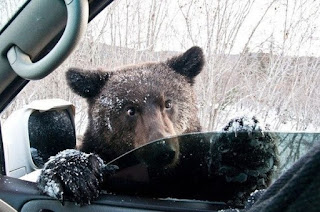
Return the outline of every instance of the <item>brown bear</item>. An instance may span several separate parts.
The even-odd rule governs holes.
[[[70,69],[66,74],[68,83],[72,90],[77,94],[87,99],[89,122],[79,151],[75,150],[66,150],[51,158],[46,164],[43,169],[38,182],[38,187],[45,193],[61,200],[67,199],[75,201],[81,204],[87,203],[98,196],[102,179],[114,173],[117,167],[103,164],[133,149],[156,139],[193,132],[200,132],[201,128],[197,114],[196,99],[193,89],[196,76],[202,71],[204,60],[202,49],[198,47],[192,47],[184,53],[163,62],[157,62],[123,67],[113,71],[104,71],[100,70],[88,71],[77,69]],[[221,157],[216,154],[214,160],[221,167],[211,166],[218,170],[223,166]],[[247,197],[254,188],[251,184],[245,188],[241,188]],[[265,172],[271,172],[276,162],[276,158]],[[268,157],[275,158],[275,151],[273,144],[272,150]],[[172,147],[179,155],[179,147],[173,145]],[[236,195],[232,193],[231,200]],[[216,170],[211,173],[216,175]]]
[[[74,92],[87,99],[88,103],[89,126],[85,133],[81,150],[85,152],[98,154],[105,161],[109,161],[126,152],[134,148],[142,145],[148,142],[159,138],[191,132],[197,132],[201,131],[200,123],[196,115],[197,111],[195,97],[192,87],[195,78],[200,72],[204,64],[204,60],[202,50],[195,46],[182,55],[177,57],[172,58],[165,62],[161,63],[148,63],[140,65],[123,67],[121,69],[109,72],[99,71],[85,71],[77,69],[70,69],[67,73],[67,78],[69,85]]]

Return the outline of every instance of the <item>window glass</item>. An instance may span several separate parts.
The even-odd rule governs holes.
[[[13,16],[27,0],[1,0],[0,3],[0,12],[1,16],[0,23],[0,30],[2,29]]]
[[[120,168],[115,175],[109,178],[107,182],[109,191],[113,191],[117,193],[131,193],[137,195],[146,195],[156,197],[166,197],[187,199],[214,200],[219,200],[223,192],[218,189],[207,189],[214,184],[218,188],[219,183],[223,189],[229,188],[228,183],[239,182],[260,181],[264,177],[264,182],[262,185],[256,184],[256,189],[264,188],[265,184],[268,180],[267,176],[276,179],[282,174],[300,157],[310,150],[314,144],[319,144],[320,140],[320,133],[292,133],[268,132],[263,134],[259,133],[237,132],[239,133],[227,132],[211,132],[207,133],[195,133],[167,139],[163,139],[150,143],[116,159],[111,164],[116,165]],[[272,154],[272,147],[276,142],[279,146],[279,159]],[[257,148],[257,144],[262,141],[264,148]],[[221,174],[228,179],[227,180],[217,177]],[[269,175],[271,170],[277,170],[273,175]],[[245,151],[239,151],[239,143],[241,147]],[[126,189],[123,189],[123,185],[127,185]],[[239,163],[239,161],[245,161],[245,163]],[[241,145],[246,144],[246,148]],[[300,145],[299,149],[296,145]]]

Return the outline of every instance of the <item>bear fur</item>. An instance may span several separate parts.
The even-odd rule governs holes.
[[[165,62],[159,63],[149,63],[133,66],[129,66],[113,71],[85,71],[77,69],[70,69],[67,73],[67,78],[69,85],[74,92],[87,99],[88,105],[89,126],[84,135],[81,150],[88,153],[96,153],[105,161],[109,161],[132,149],[145,144],[148,142],[159,138],[193,132],[197,132],[201,131],[200,123],[196,115],[197,113],[195,96],[193,90],[194,79],[200,72],[204,64],[204,57],[201,49],[195,46],[180,56],[172,58]]]
[[[160,138],[194,132],[200,132],[201,128],[197,113],[196,98],[193,88],[196,76],[201,72],[204,65],[204,57],[201,47],[192,47],[184,53],[163,62],[148,63],[123,67],[114,71],[70,69],[66,75],[68,84],[74,92],[87,100],[89,123],[79,150],[67,150],[50,159],[46,164],[39,178],[38,185],[41,191],[60,200],[69,199],[81,204],[88,203],[98,196],[103,176],[112,174],[116,171],[117,167],[104,164],[133,149]],[[265,157],[272,158],[272,164],[261,165],[266,168],[253,173],[260,176],[259,171],[263,172],[262,176],[254,180],[246,186],[240,185],[238,190],[233,185],[225,190],[233,190],[228,198],[232,201],[243,201],[255,188],[265,188],[271,181],[271,174],[274,170],[272,166],[277,164],[276,148],[271,138],[266,144],[267,148],[261,150],[261,146],[251,147],[263,152],[268,152]],[[225,156],[218,150],[211,162],[212,175],[217,176],[217,180],[226,181],[239,181],[245,175],[249,177],[248,173],[244,174],[245,164],[237,158],[232,159],[239,164],[231,165],[224,161]],[[230,139],[221,138],[214,148],[218,149],[226,143],[231,146],[229,154],[233,154],[231,145],[245,147],[248,143],[234,142]],[[178,146],[172,146],[178,155]],[[249,167],[253,170],[260,165]],[[233,166],[231,174],[230,172],[229,166]],[[265,141],[257,139],[261,144]],[[263,137],[261,133],[257,136]]]

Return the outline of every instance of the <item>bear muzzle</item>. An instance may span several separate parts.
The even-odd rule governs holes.
[[[156,111],[153,113],[146,114],[142,116],[141,116],[137,122],[135,130],[135,134],[136,134],[134,143],[134,147],[136,148],[143,145],[147,144],[149,142],[163,138],[176,135],[175,128],[174,130],[173,124],[169,118],[165,114],[160,111]]]

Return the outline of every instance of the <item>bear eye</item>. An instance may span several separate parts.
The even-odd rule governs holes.
[[[166,100],[165,103],[165,108],[167,109],[171,109],[172,107],[172,101],[170,100]]]
[[[127,110],[127,115],[130,116],[134,116],[136,113],[136,109],[133,107],[129,107]]]

